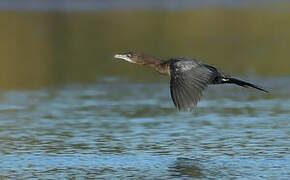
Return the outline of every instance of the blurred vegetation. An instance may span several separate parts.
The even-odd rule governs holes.
[[[27,12],[5,11],[0,12],[0,20],[1,24],[0,33],[0,88],[33,88],[75,82],[94,82],[105,77],[123,77],[138,81],[154,81],[159,80],[160,76],[144,68],[140,68],[133,65],[112,60],[114,54],[132,49],[159,56],[165,59],[178,56],[195,57],[221,68],[227,72],[237,74],[249,74],[273,76],[289,75],[290,60],[290,22],[290,8],[284,8],[280,10],[265,8],[255,8],[218,8],[172,11],[131,11],[89,12]]]

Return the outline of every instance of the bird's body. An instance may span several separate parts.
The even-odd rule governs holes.
[[[202,95],[203,90],[210,84],[235,84],[244,87],[251,87],[262,91],[267,93],[267,91],[253,84],[243,81],[221,72],[214,67],[203,63],[194,59],[178,58],[173,58],[169,60],[165,61],[155,57],[139,53],[133,52],[127,52],[129,53],[119,54],[115,55],[115,58],[122,59],[129,62],[137,64],[151,67],[161,74],[170,76],[170,88],[171,96],[175,106],[182,111],[187,111],[191,110],[195,106],[196,106]]]

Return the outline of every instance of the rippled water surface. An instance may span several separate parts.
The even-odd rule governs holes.
[[[181,177],[188,178],[213,178],[286,179],[290,179],[290,97],[289,78],[279,78],[273,79],[255,80],[271,89],[271,93],[267,94],[231,86],[212,86],[208,89],[198,107],[193,112],[185,113],[176,112],[170,99],[169,86],[166,82],[158,84],[137,84],[125,82],[121,83],[117,81],[101,82],[86,86],[74,85],[56,88],[26,91],[0,91],[0,177],[15,178],[29,178],[36,177],[46,179],[73,178],[121,178],[176,179]]]

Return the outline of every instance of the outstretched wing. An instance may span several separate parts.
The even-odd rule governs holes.
[[[178,60],[172,62],[170,66],[170,76],[171,74],[170,86],[171,96],[174,103],[178,110],[185,111],[190,111],[197,104],[200,99],[202,95],[202,91],[212,82],[216,75],[216,73],[197,61],[191,60],[178,59]]]

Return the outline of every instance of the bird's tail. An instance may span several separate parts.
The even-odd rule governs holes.
[[[227,77],[228,78],[223,78],[222,81],[222,83],[236,84],[237,85],[247,88],[249,87],[257,89],[266,93],[270,92],[262,88],[257,86],[257,85],[252,84],[238,79],[237,78]]]

